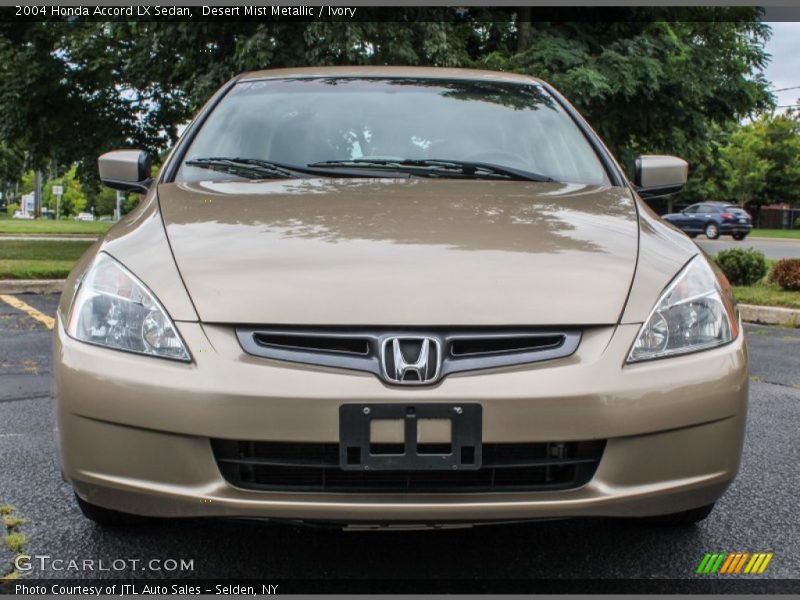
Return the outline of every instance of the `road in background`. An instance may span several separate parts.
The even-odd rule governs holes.
[[[693,239],[706,253],[713,255],[723,250],[734,248],[754,248],[764,253],[766,258],[775,260],[783,258],[800,258],[800,240],[792,239],[754,238],[749,237],[741,241],[735,241],[729,236],[724,236],[716,240],[708,240],[703,234]]]
[[[12,503],[29,522],[22,527],[29,540],[26,552],[61,559],[192,559],[195,571],[173,576],[292,579],[469,579],[476,590],[492,589],[492,580],[543,578],[693,578],[704,553],[726,551],[775,552],[765,576],[772,578],[800,578],[800,470],[800,448],[797,430],[800,414],[800,330],[746,325],[751,361],[751,403],[741,472],[710,517],[700,525],[684,529],[661,528],[608,519],[568,520],[485,527],[457,531],[352,533],[332,532],[265,523],[222,521],[168,521],[154,526],[103,530],[82,517],[73,499],[71,489],[60,477],[53,432],[52,408],[49,396],[51,371],[50,350],[51,333],[43,323],[0,301],[0,504]],[[23,295],[18,298],[49,316],[54,316],[58,296]],[[36,571],[29,576],[90,578],[97,573]],[[101,577],[161,577],[169,573],[110,571]]]

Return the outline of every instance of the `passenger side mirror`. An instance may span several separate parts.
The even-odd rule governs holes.
[[[146,193],[152,182],[151,173],[151,159],[146,152],[138,150],[116,150],[104,154],[98,158],[98,166],[101,182],[110,188],[128,192]]]
[[[635,162],[635,173],[634,182],[637,187],[637,191],[642,198],[654,198],[669,195],[679,192],[687,182],[688,174],[688,163],[679,157],[660,155],[644,155],[637,158]]]

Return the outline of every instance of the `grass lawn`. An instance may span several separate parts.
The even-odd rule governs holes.
[[[769,274],[774,266],[779,261],[770,259],[766,259],[768,271],[766,276],[762,280],[751,286],[731,286],[737,303],[767,306],[777,306],[798,309],[800,309],[800,291],[784,291],[778,284],[769,282]]]
[[[51,241],[47,240],[37,241],[17,240],[5,241],[0,239],[0,279],[58,279],[66,277],[76,262],[91,244],[91,242],[71,241]]]
[[[46,219],[24,220],[20,219],[0,218],[0,234],[73,234],[98,235],[106,232],[114,224],[107,222],[85,222],[70,220],[61,220],[57,221]]]
[[[788,230],[766,229],[753,229],[750,234],[751,237],[779,238],[792,239],[796,239],[800,240],[800,229]]]
[[[777,284],[760,282],[752,286],[734,286],[733,291],[737,302],[744,304],[748,304],[770,306],[778,306],[790,308],[800,309],[800,292],[796,291],[784,291]]]

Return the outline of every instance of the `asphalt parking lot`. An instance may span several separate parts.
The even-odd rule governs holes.
[[[57,463],[50,398],[50,332],[45,325],[0,300],[0,504],[11,503],[28,522],[21,528],[28,537],[27,553],[63,559],[192,559],[193,571],[182,573],[132,572],[128,570],[104,572],[67,572],[37,567],[27,577],[109,578],[162,576],[297,579],[448,579],[481,582],[538,578],[692,578],[705,552],[730,551],[775,552],[764,578],[793,579],[800,578],[800,443],[800,330],[755,326],[746,326],[751,359],[751,408],[741,473],[705,523],[686,529],[666,529],[613,520],[555,521],[449,531],[356,533],[321,531],[290,526],[247,522],[171,522],[140,528],[102,530],[81,516],[68,485],[61,481]],[[58,296],[24,295],[19,298],[47,315],[54,315]]]

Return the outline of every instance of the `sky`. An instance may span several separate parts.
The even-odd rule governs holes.
[[[772,89],[775,94],[778,106],[783,106],[800,103],[800,60],[800,22],[772,22],[768,24],[772,27],[772,38],[767,42],[766,50],[773,56],[765,71],[766,78],[772,83]],[[775,92],[775,90],[789,87],[797,87],[797,89]],[[786,109],[778,109],[782,111]]]

